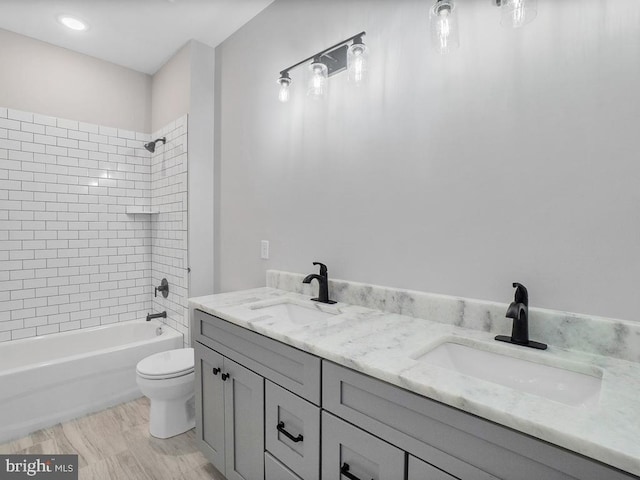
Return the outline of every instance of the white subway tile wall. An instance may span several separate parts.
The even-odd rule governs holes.
[[[170,292],[166,299],[160,294],[153,298],[153,309],[155,313],[167,311],[166,324],[184,334],[185,347],[189,345],[188,297],[187,208],[187,133],[188,117],[183,116],[152,135],[153,139],[166,137],[166,145],[158,142],[151,160],[151,210],[160,212],[152,216],[152,277],[154,286],[158,286],[164,277],[168,280]]]
[[[152,284],[156,284],[156,275],[167,276],[173,287],[168,303],[169,323],[184,332],[189,327],[181,310],[186,303],[186,117],[172,123],[168,129],[168,148],[159,148],[153,158],[143,147],[151,135],[4,108],[0,108],[0,341],[5,341],[145,317],[147,312],[158,309],[152,303]],[[154,203],[164,212],[159,215],[126,214],[127,207],[150,208],[152,199],[152,160],[154,164]],[[154,247],[158,248],[158,261],[152,260]]]

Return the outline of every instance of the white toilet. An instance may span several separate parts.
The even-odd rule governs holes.
[[[183,348],[154,354],[141,360],[136,366],[137,383],[142,393],[150,399],[150,434],[155,437],[165,439],[183,433],[195,427],[195,393],[194,352],[194,348]]]

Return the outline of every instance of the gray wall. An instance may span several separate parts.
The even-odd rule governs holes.
[[[189,280],[189,297],[211,294],[214,290],[214,161],[214,97],[215,49],[196,41],[191,41],[190,80],[189,133],[188,137],[189,159],[188,187],[189,197],[189,243],[188,247],[190,271]]]
[[[20,110],[135,131],[149,132],[151,128],[151,76],[91,57],[4,30],[0,30],[0,105]]]
[[[214,89],[215,49],[192,39],[185,45],[153,76],[152,93],[152,122],[155,132],[170,122],[188,113],[188,217],[188,245],[190,274],[188,284],[189,297],[210,294],[214,289],[213,190],[214,106]]]
[[[188,277],[188,295],[192,297],[209,294],[214,290],[213,203],[213,176],[214,120],[214,90],[215,50],[199,41],[191,40],[177,52],[153,77],[153,87],[152,123],[155,131],[166,124],[188,113],[188,249],[190,273]]]
[[[640,3],[635,0],[540,0],[538,18],[520,31],[500,27],[500,12],[486,0],[458,1],[461,47],[454,55],[441,57],[429,47],[428,1],[349,1],[278,0],[219,47],[219,167],[221,178],[218,257],[219,289],[223,291],[263,285],[266,268],[312,272],[312,260],[324,261],[335,278],[499,301],[511,300],[513,280],[526,283],[534,306],[639,320],[640,298],[636,291],[640,274],[639,175],[640,44],[637,37]],[[371,47],[370,84],[356,92],[346,83],[346,73],[330,79],[330,97],[321,103],[305,98],[303,69],[292,71],[295,90],[288,105],[277,102],[277,73],[283,68],[361,30],[367,30],[366,43]],[[271,260],[259,260],[259,240],[271,241]]]
[[[166,126],[169,122],[173,121],[189,112],[191,93],[190,83],[191,79],[191,41],[178,50],[152,77],[152,102],[151,106],[152,118],[152,132],[155,132]]]
[[[168,145],[157,145],[160,173],[178,157],[183,174],[172,183],[161,177],[153,188],[154,201],[159,194],[164,205],[180,199],[180,221],[156,216],[143,220],[152,222],[153,238],[166,251],[164,243],[179,243],[180,264],[168,262],[181,275],[186,271],[187,239],[189,243],[189,260],[193,266],[188,283],[186,274],[173,284],[169,300],[184,308],[188,296],[204,295],[213,292],[213,142],[215,49],[196,41],[190,41],[171,58],[153,77],[0,29],[0,118],[0,152],[0,179],[2,168],[12,181],[5,188],[4,200],[29,199],[29,189],[7,173],[6,168],[20,170],[19,160],[32,165],[33,152],[48,153],[39,160],[58,162],[57,173],[66,172],[68,166],[78,166],[77,156],[82,154],[80,164],[107,160],[107,154],[129,155],[128,148],[147,156],[145,165],[136,169],[135,178],[151,167],[151,162],[142,146],[149,136],[130,131],[140,124],[138,131],[149,132],[153,123],[156,138],[162,133],[168,136]],[[0,322],[11,322],[4,326],[0,325],[0,341],[84,326],[94,325],[78,314],[70,316],[66,306],[33,313],[33,308],[42,306],[39,292],[35,298],[20,296],[23,284],[15,284],[0,286],[0,302],[8,303],[0,311]],[[127,310],[111,312],[100,312],[92,322],[111,321],[132,318]],[[0,227],[0,240],[9,240],[9,230],[13,229],[15,238],[28,235],[20,230],[13,224],[3,232]],[[22,249],[22,244],[4,246],[5,252],[0,251],[0,262],[11,258],[8,247]],[[188,341],[188,326],[180,315],[177,327]],[[21,269],[22,265],[7,265],[0,280],[10,280],[9,270]],[[129,193],[123,191],[122,196],[135,197],[143,194],[138,183]],[[64,136],[55,147],[55,138],[43,134],[55,125],[51,135]],[[185,152],[174,151],[174,140],[178,139]],[[159,282],[161,269],[154,267],[155,287]],[[164,222],[179,233],[167,231],[159,222]],[[57,182],[53,180],[43,173],[41,182]],[[129,181],[129,173],[122,170],[122,181]],[[163,263],[159,253],[154,260],[154,265]],[[57,287],[51,295],[59,303]],[[60,182],[75,178],[60,175]],[[31,109],[36,115],[17,111]],[[77,147],[78,139],[89,145]],[[15,178],[29,180],[28,175],[23,178],[17,173]],[[100,129],[97,125],[84,122],[101,122]],[[82,152],[83,147],[97,152]],[[102,137],[105,143],[97,150]],[[145,235],[142,230],[136,229],[137,234]],[[31,146],[34,133],[36,144]],[[189,153],[187,178],[187,149]],[[171,148],[171,156],[164,155]],[[5,221],[10,217],[5,210]],[[68,325],[57,325],[72,320]],[[100,192],[108,186],[99,186]],[[189,133],[187,138],[187,112]],[[175,167],[170,173],[175,176]]]

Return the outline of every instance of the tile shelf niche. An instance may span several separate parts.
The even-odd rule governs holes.
[[[126,214],[147,214],[151,215],[154,214],[158,214],[161,212],[158,210],[152,210],[147,208],[141,207],[127,207],[126,212]]]

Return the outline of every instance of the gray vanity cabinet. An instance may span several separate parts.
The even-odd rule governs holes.
[[[298,478],[305,480],[320,480],[320,396],[321,362],[319,358],[196,309],[193,319],[196,361],[196,392],[197,416],[196,433],[199,447],[214,466],[224,474],[228,480],[252,480]]]
[[[628,480],[637,478],[585,457],[516,431],[464,412],[330,362],[323,361],[323,408],[351,423],[402,449],[410,454],[409,470],[411,478],[429,478],[417,473],[429,467],[410,459],[414,456],[459,480],[494,480],[498,479],[519,480]]]
[[[198,444],[211,463],[230,480],[251,480],[264,478],[264,462],[263,458],[264,446],[264,379],[250,370],[206,347],[195,344],[196,369],[196,395],[197,423],[196,430]]]
[[[265,384],[265,448],[291,470],[305,480],[319,480],[320,476],[319,468],[320,460],[320,409],[316,406],[267,380]]]
[[[346,422],[323,410],[322,415],[322,480],[339,480],[343,479],[364,480],[405,480],[405,453],[401,450]]]
[[[266,451],[265,454],[265,480],[302,480],[279,461]]]
[[[314,404],[320,406],[320,358],[312,355],[219,318],[195,309],[193,330],[196,341],[220,353]]]
[[[457,480],[456,478],[438,469],[427,463],[409,455],[408,458],[408,480]]]
[[[204,455],[230,480],[604,480],[623,480],[640,479],[573,452],[403,389],[383,381],[320,358],[196,309],[193,319],[196,376],[197,442]]]
[[[225,458],[226,476],[228,480],[248,480],[264,478],[264,465],[262,455],[264,451],[264,378],[225,357],[224,364],[224,372],[229,376],[225,383]]]
[[[225,445],[224,428],[225,420],[224,397],[224,385],[220,374],[213,374],[214,369],[222,370],[224,357],[216,352],[196,343],[194,347],[195,351],[196,405],[196,432],[199,448],[212,464],[222,472],[225,472]]]

